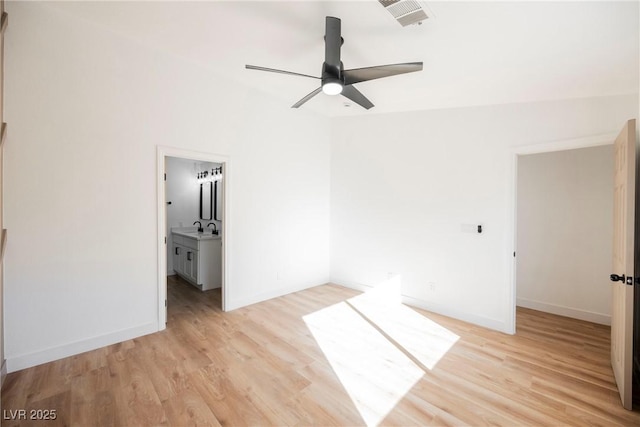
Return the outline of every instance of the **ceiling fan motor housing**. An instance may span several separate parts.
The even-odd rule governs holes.
[[[338,83],[344,86],[343,65],[340,61],[340,66],[336,67],[328,64],[325,62],[322,67],[321,80],[323,86],[327,83]]]

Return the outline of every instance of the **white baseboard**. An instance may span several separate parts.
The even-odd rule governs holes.
[[[149,323],[143,325],[88,339],[58,346],[35,352],[12,357],[9,357],[6,362],[6,367],[9,373],[78,354],[121,342],[152,333],[157,332],[158,328],[156,323]]]
[[[402,300],[405,304],[429,311],[445,316],[453,318],[479,326],[512,335],[506,323],[502,321],[458,310],[438,304],[432,302],[426,301],[403,295]]]
[[[517,298],[517,306],[554,314],[604,325],[611,325],[611,316],[606,314],[598,313],[552,304],[521,298]]]
[[[374,288],[371,286],[366,285],[358,283],[341,280],[337,281],[332,280],[330,283],[333,284],[351,289],[357,290],[362,292],[366,292]]]
[[[296,292],[329,283],[327,282],[323,283],[300,285],[286,287],[248,297],[239,299],[230,299],[227,304],[226,311],[230,311],[251,305]]]
[[[429,311],[438,314],[453,318],[508,334],[512,334],[509,330],[507,322],[480,316],[447,307],[439,304],[405,295],[400,295],[404,304]],[[339,281],[332,280],[332,283],[349,288],[365,292],[374,288],[373,287],[358,283],[337,280]]]

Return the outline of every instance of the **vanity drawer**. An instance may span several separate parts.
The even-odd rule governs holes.
[[[196,250],[198,249],[198,241],[199,240],[186,237],[182,237],[183,241],[182,240],[182,245],[184,245],[186,247]]]

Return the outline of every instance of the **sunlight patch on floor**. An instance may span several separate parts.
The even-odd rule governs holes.
[[[378,328],[401,348],[429,370],[433,369],[438,362],[459,339],[459,336],[401,303],[400,278],[397,276],[367,292],[347,301],[351,305]]]
[[[422,377],[427,371],[433,369],[460,337],[401,303],[401,281],[399,276],[395,276],[369,291],[358,296],[307,315],[303,319],[367,425],[378,425]]]
[[[381,334],[346,303],[342,302],[303,317],[308,327],[340,381],[367,425],[378,425],[384,418],[423,375],[424,371]]]

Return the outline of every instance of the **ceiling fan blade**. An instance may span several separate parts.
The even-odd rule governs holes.
[[[245,65],[246,69],[256,70],[263,71],[278,73],[290,75],[294,75],[299,76],[312,78],[317,79],[321,79],[318,77],[304,74],[298,73],[282,70],[263,67],[251,65]]]
[[[344,86],[341,94],[347,98],[358,104],[364,108],[368,110],[375,105],[368,99],[359,91],[355,87],[351,86]]]
[[[340,51],[342,43],[341,30],[341,20],[338,18],[327,16],[326,19],[325,44],[325,64],[329,66],[337,68],[339,71],[341,62],[340,57]]]
[[[321,86],[310,93],[294,104],[291,108],[298,108],[323,90]]]
[[[400,74],[415,72],[423,69],[423,62],[413,62],[411,63],[406,63],[377,66],[356,69],[346,70],[343,73],[345,85],[350,85],[356,83],[392,76]]]

